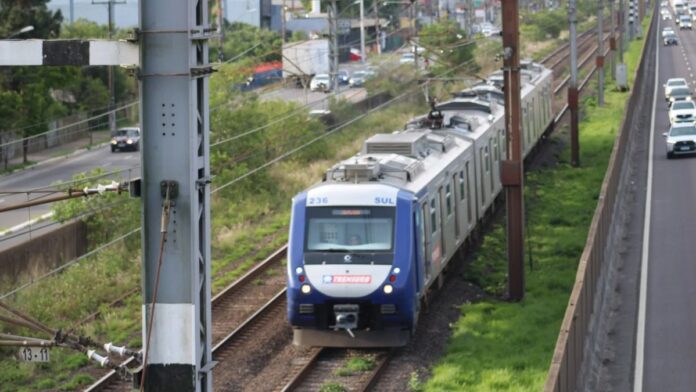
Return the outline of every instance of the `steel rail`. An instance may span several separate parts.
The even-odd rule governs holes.
[[[273,253],[267,258],[224,289],[210,300],[213,306],[217,303],[225,299],[240,289],[247,284],[252,282],[257,276],[281,260],[287,249],[287,245],[284,245]],[[93,392],[106,390],[112,383],[122,382],[120,374],[115,370],[111,370],[85,390],[85,392]],[[254,319],[261,315],[262,310],[270,306],[273,301],[278,301],[286,291],[283,289],[261,308],[257,311],[232,332],[221,341],[216,344],[213,349],[213,354],[215,354],[217,349],[221,346],[224,341],[228,341],[234,338],[235,331],[239,331],[241,327],[252,323]],[[122,366],[130,367],[134,365],[135,357],[130,357],[122,363]]]

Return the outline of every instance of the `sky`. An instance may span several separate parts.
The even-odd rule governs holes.
[[[92,0],[74,0],[74,19],[83,18],[102,24],[106,24],[108,16],[107,5],[103,4],[92,4]],[[114,19],[117,27],[122,28],[135,27],[138,23],[138,0],[125,0],[125,4],[118,4],[114,6]],[[54,10],[59,9],[63,12],[64,21],[69,22],[70,17],[69,8],[70,0],[51,0],[48,4],[49,9]],[[100,2],[105,0],[94,0]]]

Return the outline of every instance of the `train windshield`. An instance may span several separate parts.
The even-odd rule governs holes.
[[[338,252],[342,253],[349,252],[391,252],[393,248],[394,217],[395,207],[371,207],[362,206],[358,207],[315,207],[307,208],[307,224],[305,240],[305,252]]]

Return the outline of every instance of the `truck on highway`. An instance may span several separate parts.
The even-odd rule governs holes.
[[[329,74],[329,43],[327,39],[316,39],[284,44],[282,51],[282,70],[283,78],[291,81],[308,83],[312,76],[319,74]]]

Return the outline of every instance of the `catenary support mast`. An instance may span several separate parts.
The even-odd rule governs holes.
[[[143,185],[143,239],[143,345],[148,346],[145,367],[142,374],[146,391],[212,391],[210,281],[210,198],[208,77],[212,69],[208,63],[208,40],[212,29],[209,24],[208,0],[148,0],[139,2],[141,48],[140,91],[141,105]],[[162,245],[163,231],[167,238]],[[157,282],[158,267],[161,271]]]

